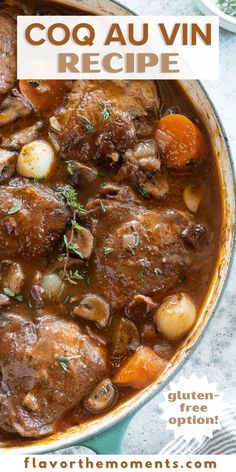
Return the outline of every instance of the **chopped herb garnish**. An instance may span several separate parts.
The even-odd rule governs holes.
[[[12,205],[12,206],[7,212],[8,215],[11,215],[17,213],[21,208],[21,204],[18,202],[16,202],[16,203]]]
[[[136,231],[134,234],[134,245],[137,247],[139,243],[140,239],[139,235]]]
[[[135,255],[135,252],[133,246],[129,245],[128,244],[128,249],[131,254],[134,255]]]
[[[73,285],[77,285],[78,281],[84,279],[84,275],[82,274],[77,270],[73,271],[72,270],[68,271],[61,271],[60,276],[66,281]]]
[[[69,147],[69,143],[65,144],[67,145],[62,146],[61,151],[60,149],[60,154],[63,154],[68,147]]]
[[[80,120],[84,127],[84,131],[87,133],[91,133],[95,131],[95,127],[94,126],[86,117],[80,116],[79,115]]]
[[[63,303],[63,304],[67,304],[70,300],[71,296],[70,298],[70,295],[69,295],[65,297]]]
[[[145,278],[145,273],[144,272],[140,272],[139,274],[139,278],[141,282],[144,282]]]
[[[77,192],[74,188],[70,186],[65,186],[67,187],[59,188],[58,187],[57,191],[62,194],[65,198],[66,200],[68,205],[72,208],[80,211],[81,212],[86,213],[86,211],[80,203],[78,202],[77,197],[78,196]]]
[[[6,287],[7,288],[3,288],[4,293],[8,296],[11,297],[15,297],[15,294],[10,288]]]
[[[113,253],[113,249],[109,247],[104,247],[103,250],[105,255],[107,255],[111,253],[112,251]]]
[[[148,193],[142,188],[141,187],[137,187],[138,192],[145,198],[149,197]]]
[[[67,256],[66,254],[62,254],[58,255],[58,258],[57,258],[59,262],[62,262],[66,260]]]
[[[31,310],[33,307],[33,306],[30,300],[28,298],[27,303],[28,306]]]
[[[90,283],[90,279],[88,277],[86,280],[86,283],[89,287]]]
[[[107,121],[110,117],[112,115],[112,111],[111,110],[103,101],[99,101],[99,103],[102,107],[103,108],[102,113],[104,121]]]
[[[77,244],[71,241],[68,241],[68,240],[65,234],[64,237],[64,241],[65,245],[68,250],[68,251],[72,252],[78,256],[82,259],[85,259],[79,250],[79,249]]]
[[[24,300],[24,299],[23,295],[16,295],[10,288],[6,287],[7,288],[3,288],[4,293],[8,296],[12,298],[16,298],[14,299],[20,302],[23,302]]]
[[[79,231],[83,231],[85,229],[75,220],[71,220],[72,227],[77,230]]]
[[[81,358],[81,355],[78,355],[74,356],[62,357],[58,358],[58,362],[59,362],[61,366],[64,371],[69,372],[68,367],[67,369],[67,364],[72,360]]]
[[[158,276],[162,274],[162,272],[160,268],[155,268],[154,271],[157,277]]]
[[[73,175],[73,167],[71,163],[68,163],[67,166],[67,172],[71,175]]]
[[[106,212],[106,210],[105,206],[101,200],[100,202],[100,206],[103,212]]]

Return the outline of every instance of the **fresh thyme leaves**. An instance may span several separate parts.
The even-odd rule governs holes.
[[[157,277],[158,276],[162,274],[162,272],[160,268],[155,268],[154,271]]]
[[[59,254],[57,258],[59,262],[62,262],[66,260],[67,254]]]
[[[218,5],[221,10],[222,11],[226,14],[232,16],[236,16],[236,0],[218,0]]]
[[[64,154],[65,150],[69,147],[69,143],[65,144],[67,145],[62,146],[62,148],[60,150],[60,154]]]
[[[140,239],[139,234],[135,231],[133,234],[134,238],[134,242],[133,244],[129,244],[127,247],[127,248],[132,255],[135,255],[135,249],[139,244]],[[134,227],[133,228],[134,230]]]
[[[134,245],[137,247],[139,243],[140,239],[139,235],[136,231],[134,234]]]
[[[127,247],[129,251],[132,255],[135,255],[135,251],[133,246],[129,245]]]
[[[112,251],[113,253],[113,249],[109,247],[104,247],[103,250],[105,255],[107,255],[111,253]]]
[[[141,282],[144,282],[145,280],[145,273],[144,272],[140,272],[139,274],[139,278]]]
[[[4,293],[8,296],[11,297],[15,297],[15,293],[9,288],[5,287],[7,288],[3,288]]]
[[[84,229],[77,221],[73,219],[74,220],[71,220],[72,227],[78,231],[83,231]]]
[[[99,103],[102,107],[103,108],[102,113],[104,121],[107,121],[110,117],[112,115],[112,111],[111,110],[107,105],[107,104],[102,101],[99,101]]]
[[[100,206],[103,212],[104,212],[105,214],[106,210],[105,206],[102,201],[100,201]]]
[[[33,306],[29,298],[27,301],[28,308],[29,307],[31,310],[33,307]]]
[[[69,175],[73,175],[73,165],[70,163],[68,163],[67,166],[67,171]]]
[[[64,299],[63,303],[64,305],[68,303],[69,303],[71,297],[69,296],[71,295],[67,295]]]
[[[10,215],[17,213],[21,208],[21,204],[18,202],[17,202],[13,204],[11,208],[7,211],[7,214]]]
[[[61,187],[57,189],[58,192],[62,194],[65,198],[67,202],[68,205],[72,208],[81,212],[86,213],[86,211],[83,207],[78,201],[77,198],[78,194],[76,190],[72,187],[68,185],[62,188]]]
[[[19,294],[20,295],[16,295],[10,288],[6,287],[7,288],[3,288],[4,293],[8,296],[12,298],[13,298],[21,303],[25,300],[24,299],[23,295]]]
[[[64,371],[69,372],[67,365],[71,360],[73,360],[81,358],[81,355],[75,355],[77,356],[72,356],[60,357],[58,358],[58,362],[59,362],[61,366]]]
[[[71,241],[68,241],[68,239],[66,235],[64,235],[64,241],[66,248],[70,252],[72,252],[77,255],[82,259],[85,259],[79,250],[79,249],[77,244]]]
[[[73,270],[68,270],[70,271],[62,271],[61,270],[60,275],[64,280],[68,282],[72,285],[77,285],[78,281],[84,279],[84,275],[82,274],[77,270],[71,271]],[[65,304],[65,301],[64,302]]]
[[[79,118],[82,124],[83,124],[84,130],[87,133],[91,133],[95,131],[95,127],[94,126],[86,117],[80,116],[79,117]]]
[[[137,187],[138,192],[145,198],[148,198],[149,196],[147,192],[142,188],[141,187]]]

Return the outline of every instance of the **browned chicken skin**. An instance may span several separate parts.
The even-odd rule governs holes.
[[[62,236],[70,216],[70,213],[63,200],[60,199],[58,195],[50,189],[44,188],[32,184],[27,181],[14,181],[8,187],[0,186],[0,254],[3,258],[7,251],[8,257],[13,257],[22,254],[29,256],[44,254],[51,250],[56,241]]]
[[[57,421],[74,406],[79,403],[82,398],[104,374],[106,363],[104,351],[97,346],[95,342],[81,332],[78,326],[71,322],[67,322],[51,317],[45,316],[35,325],[16,315],[1,315],[0,322],[0,327],[2,335],[0,350],[0,361],[2,376],[0,391],[0,427],[9,432],[16,432],[25,437],[38,437],[53,433]],[[73,357],[69,362],[65,359]]]
[[[97,164],[116,165],[119,161],[123,154],[137,139],[140,134],[149,136],[152,131],[152,126],[158,114],[159,102],[155,85],[152,81],[122,81],[76,81],[68,97],[66,108],[59,117],[62,125],[61,145],[65,148],[64,156],[71,155],[76,159],[80,159],[85,162],[91,158],[91,149],[94,153],[93,159]]]
[[[207,237],[207,231],[203,226],[197,225],[176,211],[172,210],[162,210],[148,211],[142,205],[138,205],[134,202],[122,201],[108,198],[101,200],[90,201],[87,207],[91,207],[90,214],[96,220],[94,236],[96,241],[96,248],[92,268],[94,275],[94,281],[100,294],[106,297],[114,309],[123,309],[132,299],[137,294],[151,295],[157,300],[162,300],[166,292],[180,282],[186,271],[196,256],[196,251],[202,251]],[[185,236],[190,232],[193,237],[192,241],[187,241]],[[107,219],[110,223],[107,228]],[[198,227],[200,233],[198,238]]]

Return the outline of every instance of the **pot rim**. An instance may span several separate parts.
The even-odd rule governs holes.
[[[228,284],[229,279],[232,272],[232,268],[235,255],[236,241],[234,237],[236,221],[236,216],[234,216],[232,231],[232,242],[229,256],[227,262],[227,266],[226,271],[223,277],[223,282],[218,294],[216,301],[210,311],[203,327],[199,332],[197,337],[187,349],[183,357],[175,366],[170,364],[170,373],[168,368],[164,375],[164,379],[160,378],[160,381],[139,392],[126,402],[115,410],[94,421],[89,421],[85,424],[85,428],[81,431],[78,429],[79,425],[70,429],[63,433],[55,434],[47,438],[41,438],[35,439],[35,444],[31,442],[27,446],[27,439],[16,445],[0,448],[0,454],[36,454],[49,453],[64,448],[75,446],[79,446],[83,442],[108,429],[130,416],[132,416],[141,408],[164,389],[173,379],[196,349],[203,338],[211,321],[215,315],[219,307]],[[209,104],[219,126],[222,136],[221,136],[227,151],[227,157],[233,183],[233,194],[234,208],[236,203],[236,194],[235,190],[236,180],[236,167],[233,161],[232,153],[224,126],[208,93],[200,80],[193,80],[192,83],[197,83]],[[112,3],[122,8],[133,15],[138,16],[138,14],[128,7],[116,0],[108,0]],[[86,430],[86,425],[88,426],[88,433]],[[132,400],[133,404],[129,405]]]

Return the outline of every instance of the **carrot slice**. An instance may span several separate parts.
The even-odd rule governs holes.
[[[168,362],[157,355],[151,349],[147,347],[140,347],[120,368],[113,378],[113,382],[119,385],[132,387],[136,389],[141,389],[146,387],[152,383],[163,371],[167,367]]]
[[[61,103],[66,89],[65,82],[61,80],[19,80],[19,86],[20,92],[25,96],[35,109],[42,110],[48,110],[57,106]]]
[[[176,170],[185,168],[192,163],[200,162],[205,156],[207,148],[205,137],[199,128],[189,119],[183,115],[179,114],[169,114],[171,115],[164,116],[159,122],[156,131],[155,136],[161,156],[162,163],[168,167]]]

